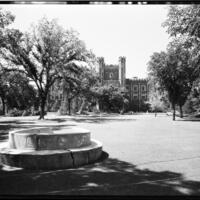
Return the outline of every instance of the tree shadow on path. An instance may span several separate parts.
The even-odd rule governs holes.
[[[105,158],[109,156],[104,152],[100,161],[94,164],[86,165],[76,169],[66,169],[46,171],[32,171],[28,170],[6,171],[1,167],[0,174],[0,194],[19,195],[19,194],[24,195],[39,195],[43,194],[48,195],[187,195],[200,195],[200,182],[195,181],[185,180],[182,174],[168,171],[158,172],[145,169],[140,169],[136,166],[130,163],[119,160],[115,158]]]

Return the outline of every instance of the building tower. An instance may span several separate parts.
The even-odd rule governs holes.
[[[119,79],[120,85],[121,87],[125,87],[126,72],[126,58],[124,57],[119,57]]]
[[[104,82],[104,77],[105,65],[104,58],[103,57],[99,57],[98,59],[99,71],[100,80],[103,85]]]

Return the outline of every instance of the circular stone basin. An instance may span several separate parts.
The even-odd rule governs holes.
[[[19,149],[24,150],[28,149],[37,150],[64,150],[74,148],[78,148],[90,145],[91,144],[90,139],[90,131],[85,129],[72,127],[69,127],[62,130],[51,131],[53,130],[49,128],[39,128],[23,129],[15,131],[10,132],[9,135],[9,148],[14,149]]]
[[[87,164],[93,163],[99,159],[102,153],[102,145],[99,141],[93,140],[91,140],[91,144],[88,146],[84,147],[65,150],[47,150],[37,151],[29,149],[24,150],[16,149],[12,149],[8,148],[5,144],[1,145],[0,143],[0,157],[1,163],[8,166],[17,167],[28,169],[56,169],[73,168],[81,166]]]

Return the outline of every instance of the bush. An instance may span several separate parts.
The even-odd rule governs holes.
[[[21,110],[17,110],[16,108],[13,109],[8,111],[8,114],[7,112],[6,116],[13,117],[18,116],[22,116],[22,113],[25,111]]]
[[[40,111],[36,110],[38,111],[33,111],[32,114],[32,116],[36,116],[40,115]]]
[[[34,116],[39,116],[40,115],[40,111],[38,109],[37,111],[33,111],[31,115]],[[47,114],[46,110],[45,112],[45,116]]]
[[[3,115],[3,110],[0,110],[0,115]]]
[[[30,116],[31,115],[31,111],[29,110],[24,110],[22,114],[22,116]]]

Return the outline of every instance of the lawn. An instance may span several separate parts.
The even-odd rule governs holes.
[[[63,129],[67,126],[76,126],[89,129],[93,138],[102,142],[104,152],[99,162],[81,167],[76,169],[72,169],[45,171],[33,171],[2,166],[0,172],[0,194],[30,194],[67,195],[187,195],[200,195],[200,173],[199,169],[200,165],[200,121],[186,120],[178,118],[173,122],[171,117],[164,114],[158,114],[156,118],[153,114],[115,115],[77,116],[56,116],[52,114],[48,114],[45,120],[38,121],[36,117],[0,117],[0,124],[1,132],[0,137],[1,143],[7,140],[8,131],[21,128],[32,127],[42,127],[47,126],[56,129]]]

